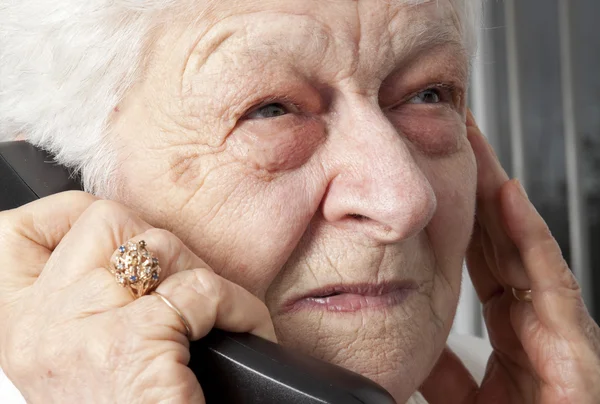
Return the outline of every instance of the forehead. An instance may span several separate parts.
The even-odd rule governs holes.
[[[229,18],[244,17],[247,22],[270,13],[273,18],[276,14],[301,17],[323,27],[326,30],[334,31],[339,34],[348,33],[358,40],[364,34],[372,34],[393,29],[395,33],[402,33],[405,39],[426,36],[433,38],[450,33],[460,37],[458,28],[461,24],[455,3],[463,0],[301,0],[251,0],[247,1],[233,0],[213,0],[196,18],[196,22],[202,25],[207,23],[211,26],[226,22]],[[267,25],[276,24],[276,20],[272,19]],[[296,26],[287,26],[287,30],[294,30]]]
[[[372,70],[374,63],[382,72],[387,71],[421,50],[441,44],[450,44],[456,48],[463,48],[458,19],[453,0],[301,0],[221,1],[212,4],[198,19],[196,23],[201,33],[188,53],[194,55],[194,67],[201,67],[213,54],[234,53],[237,60],[244,55],[246,60],[258,62],[286,58],[299,66],[313,64],[336,66],[340,69],[337,74],[341,76],[355,72],[363,66]]]

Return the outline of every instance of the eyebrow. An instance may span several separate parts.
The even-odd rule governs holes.
[[[443,51],[447,53],[448,48],[452,50],[452,59],[456,60],[455,66],[460,67],[461,73],[466,79],[469,75],[470,67],[468,53],[461,35],[453,20],[449,19],[444,19],[433,25],[429,19],[426,23],[417,24],[411,24],[409,29],[400,29],[396,35],[398,39],[392,41],[392,45],[395,49],[396,56],[395,65],[395,71],[401,70],[406,66],[432,52]],[[408,22],[405,21],[398,23],[402,26],[406,27]]]
[[[422,29],[418,31],[414,28],[397,34],[398,35],[406,35],[397,44],[401,46],[396,47],[396,57],[394,71],[390,75],[402,74],[406,69],[411,68],[416,63],[423,58],[434,57],[442,57],[445,62],[442,62],[445,68],[454,71],[457,75],[457,80],[464,81],[468,80],[471,68],[468,55],[468,52],[456,27],[449,23],[441,24],[426,24],[422,25]],[[406,41],[406,37],[410,37],[408,41]]]
[[[420,32],[417,32],[413,34],[408,42],[402,47],[401,52],[403,54],[403,58],[412,58],[425,51],[442,46],[450,46],[457,49],[466,54],[466,50],[465,45],[455,27],[447,24],[438,24],[434,25],[429,25]]]

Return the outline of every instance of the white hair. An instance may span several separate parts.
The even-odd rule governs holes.
[[[108,142],[109,118],[127,91],[141,76],[153,35],[160,26],[161,17],[166,12],[183,12],[199,8],[196,0],[0,0],[0,141],[14,139],[18,136],[53,153],[59,162],[81,172],[85,188],[90,192],[104,196],[111,195],[116,152]],[[480,10],[480,0],[450,0],[455,6],[467,48],[473,48]],[[417,3],[431,0],[391,0]],[[216,0],[204,0],[205,9]]]

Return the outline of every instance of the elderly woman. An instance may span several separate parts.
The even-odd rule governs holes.
[[[236,332],[250,332],[364,375],[385,387],[400,404],[420,392],[429,403],[600,403],[600,332],[583,304],[579,289],[550,233],[517,181],[508,179],[465,106],[479,4],[474,0],[288,0],[266,1],[109,0],[41,2],[4,0],[0,5],[0,122],[3,139],[21,138],[54,152],[59,161],[80,171],[88,193],[62,193],[1,214],[0,366],[27,402],[112,403],[203,402],[202,388],[188,367],[188,340],[199,340],[214,327]],[[457,306],[464,257],[482,303],[493,349],[482,384],[478,385],[446,344]],[[144,246],[161,263],[149,262],[153,277],[144,285],[122,274],[128,267],[123,250]]]

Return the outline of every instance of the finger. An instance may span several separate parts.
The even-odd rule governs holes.
[[[13,272],[18,280],[31,284],[40,273],[52,252],[85,210],[98,199],[90,194],[78,191],[71,191],[49,196],[30,203],[19,208],[0,213],[0,239],[3,245],[3,252],[0,256],[0,266],[3,270],[3,275],[8,278]]]
[[[50,251],[54,249],[84,211],[98,199],[94,195],[79,191],[69,191],[50,196],[34,201],[19,208],[4,212],[11,223],[12,230]]]
[[[81,276],[72,282],[70,293],[65,293],[69,300],[69,304],[64,303],[70,312],[87,315],[104,312],[117,307],[121,307],[131,302],[133,298],[129,290],[118,284],[115,277],[106,266],[88,266],[86,270],[81,264],[80,266],[70,271],[81,271]],[[174,234],[162,229],[150,228],[127,241],[122,244],[135,243],[144,240],[148,251],[158,259],[160,269],[159,274],[159,281],[163,281],[176,273],[195,268],[210,268],[207,264],[195,254]],[[74,262],[78,259],[85,265],[85,257],[78,256],[70,260]],[[107,264],[110,260],[110,254],[100,260]],[[65,288],[65,284],[61,283],[56,287]],[[104,249],[107,253],[111,247]],[[141,222],[139,226],[145,226]],[[71,270],[65,267],[65,271]]]
[[[487,303],[493,296],[504,291],[504,287],[500,283],[495,275],[497,271],[492,268],[496,262],[489,262],[486,253],[487,236],[476,221],[475,223],[473,234],[466,254],[467,268],[472,282],[480,300],[483,304]]]
[[[450,349],[446,348],[440,357],[433,370],[419,390],[429,404],[467,404],[474,403],[478,390],[477,384],[469,372],[460,360]]]
[[[110,258],[118,247],[130,239],[152,228],[152,226],[144,221],[134,212],[128,208],[116,202],[105,200],[95,202],[86,209],[58,245],[49,260],[40,277],[41,281],[60,285],[64,288],[86,276],[93,268],[108,268]],[[162,245],[151,245],[150,249],[162,248]]]
[[[78,218],[97,198],[87,193],[71,191],[54,195],[33,202],[16,209],[0,213],[0,243],[3,247],[0,256],[0,265],[3,277],[0,283],[0,302],[5,303],[14,302],[34,284],[56,246],[70,229]]]
[[[580,289],[576,280],[563,257],[557,242],[551,234],[548,227],[529,200],[524,190],[517,181],[511,181],[504,188],[502,194],[502,211],[507,231],[517,247],[524,265],[524,269],[531,282],[533,304],[539,316],[543,320],[549,321],[558,326],[565,326],[565,320],[578,318],[576,313],[582,309],[582,303]]]
[[[498,161],[497,157],[489,144],[476,126],[471,126],[468,130],[468,137],[477,160],[478,175],[477,194],[477,216],[480,224],[490,237],[493,248],[499,280],[504,286],[508,285],[521,289],[529,289],[529,281],[526,275],[517,249],[506,233],[502,221],[500,210],[500,191],[503,185],[508,181],[508,177]]]
[[[234,332],[249,332],[272,341],[277,341],[268,310],[260,300],[242,287],[223,278],[208,269],[199,268],[178,273],[169,277],[158,286],[157,291],[176,307],[189,324],[192,333],[187,337],[191,340],[197,340],[205,336],[213,327]],[[123,308],[126,316],[132,322],[134,327],[140,327],[149,337],[165,339],[175,328],[181,335],[186,336],[185,323],[174,310],[156,295],[149,295],[141,298]]]

